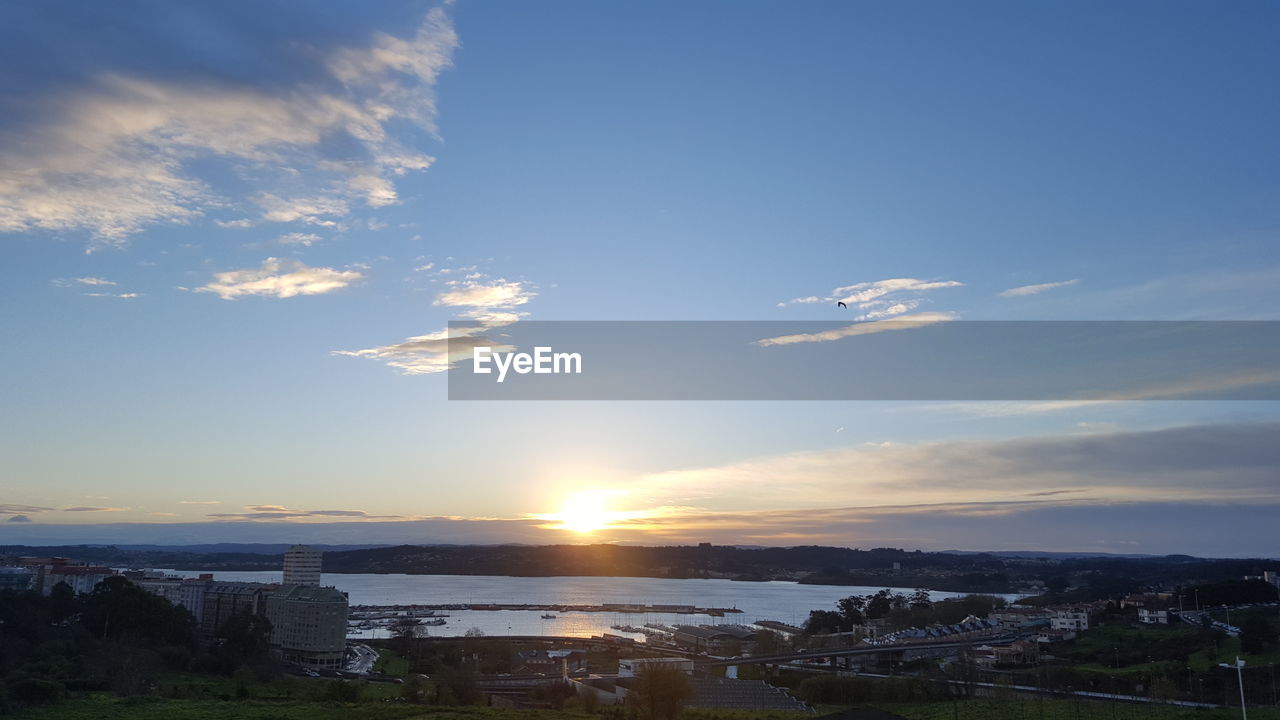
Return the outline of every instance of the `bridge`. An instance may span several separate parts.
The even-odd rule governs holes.
[[[1001,636],[997,637],[973,638],[960,641],[914,643],[877,646],[860,646],[845,648],[834,648],[768,655],[757,655],[734,658],[719,658],[698,662],[697,667],[712,667],[757,664],[776,664],[828,658],[902,652],[912,650],[926,650],[963,648],[986,644],[1002,644],[1017,640],[1018,636]]]

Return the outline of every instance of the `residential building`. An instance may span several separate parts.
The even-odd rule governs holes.
[[[0,591],[24,591],[31,588],[35,575],[32,571],[26,568],[18,567],[0,567]]]
[[[1170,612],[1166,609],[1144,608],[1138,609],[1138,618],[1139,622],[1147,624],[1169,624],[1170,620]]]
[[[204,591],[202,612],[199,616],[201,631],[206,640],[216,638],[219,631],[228,619],[239,613],[262,614],[265,606],[265,597],[278,589],[279,585],[248,582],[226,582],[210,581]]]
[[[345,652],[348,611],[348,597],[337,589],[302,585],[286,585],[266,597],[265,614],[272,626],[271,643],[273,652],[286,662],[312,668],[338,669],[342,666]]]
[[[1050,628],[1060,630],[1073,630],[1078,632],[1088,630],[1089,626],[1090,614],[1087,608],[1068,608],[1055,610],[1050,621]]]
[[[322,551],[303,545],[295,545],[286,550],[284,555],[283,578],[283,585],[298,585],[319,587],[321,582],[321,573]]]
[[[680,647],[700,652],[739,654],[749,652],[757,636],[757,631],[748,627],[732,625],[703,625],[699,626],[677,625],[673,634],[674,641]]]

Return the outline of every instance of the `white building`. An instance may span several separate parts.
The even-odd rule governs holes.
[[[283,578],[283,585],[299,585],[315,587],[320,587],[322,551],[303,545],[294,545],[287,550],[284,555]]]
[[[1057,630],[1065,630],[1084,631],[1089,629],[1089,611],[1081,608],[1056,609],[1050,620],[1050,628]]]
[[[1169,611],[1162,609],[1159,610],[1155,609],[1141,608],[1138,611],[1138,618],[1139,622],[1147,624],[1169,624]]]

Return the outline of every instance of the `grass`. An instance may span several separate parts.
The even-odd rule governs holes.
[[[380,655],[374,665],[374,671],[397,677],[404,677],[409,671],[409,664],[408,660],[392,650],[380,647],[376,649]]]
[[[909,704],[881,704],[874,707],[898,714],[910,720],[1237,720],[1240,716],[1239,709],[1195,709],[1170,706],[1062,700],[996,702],[989,700],[970,700],[970,701]],[[1250,708],[1249,720],[1280,720],[1280,708]]]
[[[10,716],[18,720],[110,720],[118,718],[132,720],[395,720],[410,719],[433,720],[567,720],[583,720],[589,716],[559,711],[520,711],[478,707],[431,707],[385,702],[351,704],[292,701],[238,700],[228,701],[192,700],[175,700],[151,697],[120,698],[102,694],[24,711]]]

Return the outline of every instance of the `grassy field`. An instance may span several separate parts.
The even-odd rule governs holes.
[[[899,714],[910,720],[1237,720],[1241,717],[1239,709],[1222,709],[1206,710],[1153,705],[1135,705],[1063,700],[1002,702],[975,700],[952,703],[945,702],[920,704],[878,705],[880,709]],[[1249,710],[1249,720],[1280,720],[1280,708],[1253,708]]]
[[[117,698],[105,695],[91,697],[25,711],[9,716],[19,720],[237,720],[394,720],[411,719],[434,720],[582,720],[592,716],[556,711],[520,711],[478,707],[437,708],[386,702],[368,702],[353,704],[294,701],[238,700],[225,701],[193,700],[176,700],[157,698]]]

